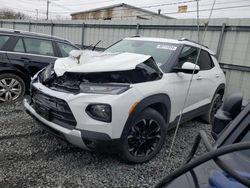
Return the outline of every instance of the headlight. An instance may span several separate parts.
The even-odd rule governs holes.
[[[87,106],[86,111],[89,116],[96,120],[107,122],[111,122],[111,106],[107,104],[91,104]]]
[[[89,93],[104,94],[111,94],[115,95],[116,94],[120,94],[124,92],[129,89],[129,87],[128,85],[124,85],[108,84],[102,84],[86,83],[82,83],[80,86],[81,92],[85,93]]]

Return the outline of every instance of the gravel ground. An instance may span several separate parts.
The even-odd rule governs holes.
[[[95,153],[79,149],[47,133],[37,126],[35,122],[24,112],[21,101],[13,104],[0,106],[0,188],[11,187],[77,187],[153,187],[162,177],[180,166],[190,150],[195,137],[199,130],[205,130],[209,135],[210,129],[210,125],[204,124],[197,121],[191,121],[184,124],[180,127],[173,152],[172,151],[171,159],[167,162],[168,151],[174,132],[173,130],[169,132],[164,146],[159,154],[153,159],[147,163],[138,165],[129,165],[124,163],[116,156],[112,155]]]

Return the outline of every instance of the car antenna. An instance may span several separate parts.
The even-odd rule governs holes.
[[[195,64],[190,81],[189,82],[188,88],[186,94],[183,105],[181,109],[177,124],[175,130],[171,145],[169,151],[167,158],[167,162],[169,162],[170,156],[171,158],[172,150],[173,148],[175,143],[176,137],[178,132],[182,117],[184,110],[186,106],[187,101],[189,94],[193,79],[195,71],[195,67],[198,63],[199,58],[202,47],[202,44],[204,41],[208,27],[210,19],[211,19],[212,13],[213,12],[216,1],[217,0],[214,0],[213,5],[212,3],[212,8],[210,9],[210,13],[207,21],[204,27],[204,32],[202,36],[201,42],[199,47],[198,52],[196,59]],[[198,36],[198,41],[199,43],[200,33],[199,35],[200,30],[199,23],[199,5],[198,1],[200,0],[196,0],[197,2],[197,29],[198,33],[197,38]]]
[[[94,51],[96,47],[101,41],[100,39],[94,46],[93,45],[92,51]]]

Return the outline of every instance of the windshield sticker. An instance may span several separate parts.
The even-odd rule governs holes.
[[[170,50],[174,51],[178,48],[176,46],[164,45],[159,44],[159,45],[156,46],[156,48],[161,49]]]

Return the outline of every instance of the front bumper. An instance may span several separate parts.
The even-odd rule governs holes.
[[[39,82],[36,82],[31,84],[37,94],[32,94],[32,100],[26,99],[24,101],[24,105],[28,113],[41,124],[46,128],[48,128],[58,136],[62,137],[72,144],[85,149],[96,149],[100,150],[104,149],[103,145],[108,147],[108,151],[116,148],[119,144],[122,133],[129,114],[128,112],[130,108],[136,101],[140,101],[142,95],[135,89],[131,89],[120,95],[88,94],[83,93],[77,94],[66,93],[50,89]],[[86,109],[89,104],[109,104],[112,108],[112,122],[103,122],[94,119],[87,114]],[[50,112],[46,114],[46,110]]]
[[[81,131],[75,129],[71,130],[65,128],[47,120],[41,116],[37,113],[36,112],[30,104],[29,100],[28,99],[24,99],[24,105],[28,114],[29,114],[34,118],[43,124],[56,131],[60,134],[57,135],[63,135],[66,140],[70,143],[84,149],[88,149],[84,142],[83,141],[81,133]]]
[[[36,112],[30,104],[29,100],[28,99],[24,99],[24,105],[28,114],[37,121],[40,126],[44,129],[58,137],[59,137],[80,148],[88,150],[95,150],[103,152],[114,153],[118,153],[120,148],[120,139],[111,139],[107,134],[96,132],[83,130],[79,130],[75,129],[71,130],[67,129],[45,119],[38,114]]]

